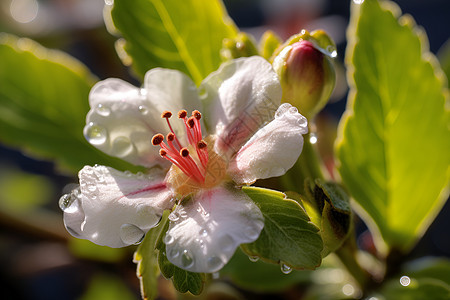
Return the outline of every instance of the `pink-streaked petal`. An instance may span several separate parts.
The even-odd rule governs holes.
[[[169,228],[164,239],[166,246],[166,254],[169,261],[179,267],[189,271],[211,273],[220,270],[230,259],[240,244],[253,242],[257,239],[264,225],[264,219],[259,209],[249,197],[240,190],[233,188],[218,187],[208,190],[204,190],[176,208],[169,217],[170,223]]]
[[[228,171],[231,175],[234,181],[240,184],[250,184],[259,179],[281,176],[295,164],[302,150],[303,144],[303,139],[302,135],[308,132],[307,122],[306,118],[299,114],[297,109],[289,104],[286,103],[281,105],[275,114],[274,120],[269,123],[258,131],[254,135],[238,152],[235,157],[231,160]]]
[[[281,88],[279,80],[270,63],[260,57],[255,56],[247,58],[241,58],[222,64],[219,70],[210,74],[203,82],[200,89],[208,110],[206,122],[209,127],[210,131],[219,136],[216,142],[217,150],[229,154],[233,154],[265,123],[271,120],[281,101]]]
[[[87,116],[84,134],[90,143],[107,154],[121,158],[133,164],[151,167],[158,164],[168,166],[167,161],[161,158],[158,153],[159,149],[151,144],[151,138],[158,133],[167,134],[170,130],[165,119],[160,118],[163,111],[170,111],[175,115],[170,119],[172,127],[182,143],[185,133],[183,122],[177,118],[178,111],[185,108],[189,113],[193,110],[201,110],[197,88],[190,78],[179,71],[158,68],[147,71],[143,88],[138,88],[122,80],[111,78],[97,83],[90,92],[89,98],[91,109]]]
[[[94,146],[104,152],[112,156],[118,157],[133,164],[151,167],[158,164],[167,165],[167,162],[159,156],[159,149],[151,144],[151,139],[153,135],[162,131],[166,130],[164,120],[160,119],[160,114],[153,110],[153,106],[147,98],[145,91],[119,79],[110,78],[96,84],[92,89],[90,93],[89,98],[91,109],[88,114],[86,120],[86,125],[84,129],[84,134],[87,140]]]
[[[79,173],[80,186],[76,206],[77,210],[65,209],[65,217],[66,227],[70,227],[73,235],[77,237],[87,239],[97,244],[112,247],[121,247],[136,243],[143,238],[144,234],[158,223],[164,210],[172,207],[172,193],[165,185],[162,174],[133,174],[126,172],[121,172],[109,167],[101,166],[85,166]],[[80,223],[83,213],[84,217]]]

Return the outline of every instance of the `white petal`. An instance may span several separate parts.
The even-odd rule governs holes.
[[[211,132],[215,132],[219,136],[216,143],[220,151],[229,152],[236,152],[251,136],[255,132],[265,123],[271,120],[281,101],[281,88],[279,80],[270,63],[260,57],[255,56],[247,58],[241,58],[222,64],[218,71],[211,73],[203,82],[200,89],[209,113],[205,118]]]
[[[204,190],[178,207],[169,217],[171,223],[164,239],[166,246],[166,254],[170,262],[181,268],[194,272],[201,272],[210,273],[218,271],[228,262],[240,244],[253,242],[257,239],[264,225],[264,219],[259,209],[250,198],[241,191],[236,189],[227,189],[223,187],[217,187],[210,190]]]
[[[160,220],[163,210],[171,207],[172,192],[168,190],[160,175],[153,175],[124,173],[105,166],[86,166],[79,173],[80,185],[79,210],[84,213],[84,219],[80,225],[80,214],[67,217],[66,227],[70,227],[80,238],[87,239],[97,244],[113,247],[123,247],[140,241],[148,230],[156,225]],[[70,209],[65,211],[65,220],[67,214],[71,213]]]
[[[303,139],[302,135],[308,132],[307,122],[306,118],[299,114],[297,109],[289,104],[285,103],[279,107],[275,115],[275,119],[259,130],[238,152],[231,162],[228,171],[232,176],[234,181],[241,184],[249,184],[259,179],[281,176],[295,164],[302,150],[303,144]]]
[[[91,91],[89,97],[91,109],[88,113],[84,133],[90,143],[107,154],[121,158],[131,163],[148,167],[158,164],[167,165],[167,161],[161,158],[158,153],[159,149],[151,144],[151,139],[156,132],[165,134],[169,132],[166,120],[161,118],[161,113],[166,110],[172,111],[175,115],[180,109],[200,109],[196,87],[189,77],[178,71],[162,69],[153,69],[146,73],[144,88],[139,88],[119,79],[107,79],[96,84]],[[175,117],[172,121],[172,125],[179,139],[183,140],[184,131],[182,122]]]
[[[160,157],[158,153],[159,149],[151,144],[151,139],[153,135],[165,129],[163,120],[152,110],[152,106],[144,94],[140,89],[122,80],[111,78],[100,82],[95,85],[91,91],[89,97],[91,109],[88,114],[86,120],[86,125],[84,129],[84,134],[87,140],[97,148],[110,155],[121,158],[133,164],[150,167],[156,164],[166,164],[165,160]]]

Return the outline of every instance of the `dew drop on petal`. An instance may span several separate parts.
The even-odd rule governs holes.
[[[205,237],[208,235],[208,231],[205,229],[201,229],[199,232],[200,236]]]
[[[257,262],[259,259],[259,257],[257,256],[249,256],[249,260],[252,262]]]
[[[298,109],[295,107],[293,106],[289,108],[288,111],[290,114],[297,114],[298,113]]]
[[[126,175],[124,176],[131,177],[132,175],[131,171],[126,170],[124,173]]]
[[[100,145],[104,144],[107,140],[108,138],[108,134],[107,130],[103,127],[92,122],[90,122],[84,129],[84,134],[87,141],[93,145]]]
[[[139,91],[140,95],[145,96],[147,95],[147,90],[145,88],[141,88]]]
[[[98,104],[96,108],[96,112],[100,115],[106,117],[110,115],[111,113],[111,112],[110,108],[102,104]]]
[[[123,224],[120,228],[119,235],[123,242],[128,245],[136,244],[141,243],[145,236],[145,232],[143,231],[138,227],[132,224]]]
[[[184,250],[181,257],[181,263],[182,267],[187,269],[192,267],[194,264],[194,260],[191,254],[188,250]]]
[[[223,236],[222,236],[218,242],[218,244],[219,248],[226,252],[228,252],[234,250],[235,243],[233,238],[229,235],[228,234]]]
[[[283,103],[277,110],[275,114],[275,118],[279,118],[283,116],[292,106],[291,105],[287,103]]]
[[[281,272],[285,274],[288,274],[292,272],[292,268],[284,263],[281,262],[280,264]]]
[[[94,185],[90,185],[86,188],[91,192],[95,192],[97,189],[98,188]]]
[[[166,234],[164,238],[164,242],[167,246],[168,245],[172,244],[175,240],[173,236],[169,234]]]
[[[148,108],[146,106],[142,105],[141,104],[138,108],[139,112],[143,115],[147,115],[148,113]]]
[[[63,195],[59,200],[59,206],[62,211],[66,213],[72,213],[76,212],[79,208],[79,203],[77,199],[76,200],[77,196],[72,193],[70,193]]]
[[[260,231],[259,229],[253,226],[249,226],[245,228],[244,233],[248,238],[252,240],[255,240],[259,237]]]
[[[222,267],[223,263],[222,259],[220,257],[216,256],[212,256],[207,259],[207,264],[210,269],[217,269],[221,267]]]
[[[126,137],[122,136],[115,138],[112,145],[112,153],[116,156],[120,157],[124,157],[128,155],[133,152],[134,147],[130,140]]]
[[[167,254],[168,257],[175,258],[179,256],[180,252],[178,249],[174,248],[172,248],[172,250],[171,248]]]

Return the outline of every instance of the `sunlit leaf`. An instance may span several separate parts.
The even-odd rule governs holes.
[[[0,142],[16,147],[35,157],[56,160],[60,165],[75,171],[81,169],[84,165],[97,163],[109,165],[124,169],[126,165],[118,160],[107,157],[86,142],[83,136],[83,128],[85,124],[85,116],[89,109],[88,100],[89,91],[95,80],[86,67],[73,58],[59,51],[46,49],[35,42],[25,38],[19,38],[6,34],[0,34]]]
[[[337,147],[337,156],[339,160],[339,170],[343,181],[358,204],[365,211],[363,215],[374,233],[379,231],[388,247],[408,251],[427,228],[442,207],[448,194],[450,150],[449,112],[444,108],[447,99],[445,78],[434,57],[428,51],[426,37],[423,31],[419,30],[410,16],[401,16],[398,7],[390,1],[365,0],[361,5],[353,5],[351,22],[348,33],[350,39],[346,59],[350,89],[347,111],[341,121]],[[380,250],[385,250],[385,243],[377,239]]]
[[[171,0],[135,0],[132,4],[127,0],[115,0],[111,15],[114,24],[125,40],[124,48],[130,57],[135,71],[142,77],[150,68],[159,67],[177,69],[191,76],[194,81],[198,84],[211,72],[217,69],[220,64],[220,51],[223,39],[236,37],[237,29],[232,21],[228,16],[223,5],[220,0],[187,0],[183,1]]]

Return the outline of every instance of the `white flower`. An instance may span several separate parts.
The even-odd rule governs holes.
[[[184,269],[195,272],[214,272],[223,267],[240,244],[255,242],[264,226],[264,219],[258,207],[239,187],[259,179],[283,175],[297,160],[303,145],[303,134],[307,133],[307,120],[288,104],[280,105],[281,89],[277,76],[268,62],[259,57],[237,59],[224,64],[204,80],[199,88],[185,75],[177,71],[157,68],[147,72],[143,88],[137,88],[119,79],[107,79],[96,84],[90,94],[90,107],[84,134],[90,143],[107,154],[121,158],[131,163],[149,168],[148,174],[123,172],[104,166],[84,167],[79,173],[80,187],[61,199],[65,224],[71,235],[112,247],[121,247],[139,242],[147,231],[158,223],[164,210],[175,207],[169,217],[170,224],[164,240],[169,261]],[[179,115],[170,118],[173,112]],[[159,133],[168,133],[166,137]],[[193,112],[191,117],[186,112]]]

